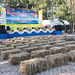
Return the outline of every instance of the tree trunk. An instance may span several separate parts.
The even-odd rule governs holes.
[[[73,32],[74,30],[74,0],[73,1],[73,9],[72,7],[73,11],[72,9],[73,13]]]

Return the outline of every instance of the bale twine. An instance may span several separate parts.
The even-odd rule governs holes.
[[[1,51],[2,60],[3,59],[8,59],[9,54],[14,54],[21,53],[21,50],[19,49],[15,49],[11,50]]]
[[[31,58],[35,58],[42,57],[44,58],[45,56],[50,54],[48,50],[40,50],[36,51],[32,51],[31,54]]]
[[[30,58],[30,54],[26,52],[21,52],[23,53],[14,54],[10,54],[9,57],[9,62],[14,65],[16,65],[20,63],[20,61],[29,60]]]
[[[69,45],[65,45],[66,51],[67,52],[68,52],[75,49],[75,45],[73,44],[67,44]]]
[[[44,70],[49,69],[49,67],[47,63],[48,63],[48,60],[44,58],[35,58],[30,60],[24,61],[22,61],[20,65],[20,71],[24,73],[26,75],[33,75]]]
[[[42,47],[31,47],[29,48],[24,48],[23,52],[24,51],[30,53],[33,51],[35,51],[43,49]]]
[[[61,65],[67,64],[68,61],[67,54],[59,53],[58,54],[50,55],[45,56],[46,59],[49,60],[50,64],[49,66],[52,67],[57,67]]]
[[[66,48],[65,47],[61,47],[57,46],[59,47],[56,46],[49,49],[49,50],[51,54],[61,53],[65,53],[66,52]]]
[[[66,53],[70,62],[75,62],[75,50],[71,50],[73,51],[70,51]]]

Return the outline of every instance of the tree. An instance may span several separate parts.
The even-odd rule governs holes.
[[[73,1],[74,2],[73,4],[73,11],[74,9],[73,13],[75,11],[74,7],[75,7],[75,5],[74,5],[75,2],[74,0],[71,0],[70,2],[70,0],[29,0],[29,3],[28,0],[5,0],[5,2],[8,2],[9,7],[14,8],[26,8],[27,3],[28,4],[28,8],[35,11],[36,9],[37,11],[41,9],[43,10],[43,15],[44,19],[47,19],[47,7],[51,9],[53,9],[53,7],[54,5],[55,10],[54,8],[55,12],[56,13],[54,13],[57,18],[58,15],[59,19],[63,20],[61,19],[70,20],[71,20],[71,2],[72,1]],[[57,10],[56,4],[58,3],[59,4],[58,11]],[[17,3],[19,3],[19,6],[16,6]],[[54,3],[53,6],[52,5],[52,1]],[[75,14],[72,15],[73,16],[74,15],[75,17]],[[51,15],[50,13],[49,15]],[[33,8],[32,9],[32,7],[33,7]],[[73,20],[74,20],[74,19],[73,18]]]

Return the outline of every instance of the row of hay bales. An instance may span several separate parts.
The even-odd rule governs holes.
[[[54,67],[62,65],[67,64],[68,60],[71,61],[75,61],[75,57],[73,52],[75,48],[75,42],[73,41],[66,41],[59,36],[56,36],[56,38],[53,34],[53,36],[45,36],[27,37],[15,38],[4,40],[5,41],[0,41],[0,45],[1,43],[2,47],[0,47],[0,52],[3,59],[9,59],[9,61],[10,63],[15,65],[20,63],[21,61],[20,67],[20,71],[24,72],[25,74],[26,75],[32,75],[38,72],[42,72],[40,71],[48,69],[51,67]],[[21,62],[22,61],[24,62]]]
[[[39,57],[43,57],[44,58],[46,55],[56,54],[56,53],[64,53],[67,52],[67,48],[64,47],[57,47],[57,46],[56,47],[51,47],[51,48],[49,48],[49,50],[46,49],[43,49],[40,47],[39,49],[38,47],[31,47],[31,48],[27,48],[24,50],[24,52],[21,50],[20,49],[6,50],[6,51],[1,51],[1,55],[3,59],[8,59],[8,57],[11,64],[14,64],[14,65],[19,63],[24,60],[33,59],[33,58],[39,58]],[[28,55],[29,56],[28,59],[26,59],[27,58],[26,55]],[[72,49],[70,48],[71,50],[70,51],[73,50],[75,47],[73,48]],[[70,46],[73,47],[73,46]],[[40,48],[41,48],[41,49]],[[23,57],[24,57],[24,58]],[[23,59],[22,58],[23,58]],[[20,59],[20,60],[19,60]],[[22,59],[22,60],[21,60]]]
[[[35,74],[44,70],[46,70],[52,67],[56,67],[62,65],[67,64],[68,60],[67,55],[65,54],[59,53],[61,54],[49,55],[44,58],[36,58],[29,60],[22,61],[20,65],[20,71],[24,73],[26,75],[31,75]]]
[[[44,70],[48,70],[49,68],[56,67],[67,64],[68,61],[75,62],[75,50],[71,50],[73,51],[70,51],[64,54],[63,53],[59,53],[52,55],[48,55],[44,57],[46,58],[36,58],[28,60],[22,61],[20,64],[20,70],[19,68],[20,72],[22,72],[26,75],[33,75]]]
[[[48,45],[46,45],[42,43],[35,44],[35,46],[31,47],[29,45],[23,45],[22,43],[18,43],[18,44],[17,43],[13,43],[11,47],[4,47],[4,45],[2,45],[3,46],[3,48],[0,48],[0,53],[1,51],[10,50],[13,49],[15,47],[16,49],[21,49],[22,51],[31,53],[32,51],[41,50],[41,49],[46,49],[46,50],[49,50],[49,48],[51,48],[50,50],[50,53],[56,54],[55,53],[63,53],[67,51],[69,51],[75,48],[75,46],[74,46],[74,42],[72,41],[72,42],[66,42],[71,45],[64,45],[64,47],[66,47],[66,49],[64,48],[63,49],[59,49],[60,47],[58,48],[58,47],[54,47],[54,46],[59,46],[59,44],[61,45],[61,42],[60,43],[53,43],[53,42],[50,42],[50,44],[52,44],[52,45],[50,45],[48,44]],[[21,46],[22,44],[23,46]],[[57,44],[55,45],[55,44]],[[51,47],[53,47],[51,48]],[[52,49],[52,48],[54,48]],[[55,50],[55,49],[57,49]],[[51,50],[53,50],[51,51]],[[58,51],[58,50],[60,50]],[[40,45],[39,44],[40,44]],[[62,48],[62,47],[61,48]],[[54,52],[53,51],[54,51]]]

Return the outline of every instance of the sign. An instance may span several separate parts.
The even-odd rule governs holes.
[[[38,24],[39,23],[38,12],[36,10],[36,12],[29,10],[15,9],[6,9],[6,23],[9,24]]]
[[[0,17],[0,24],[5,24],[5,11],[3,10],[1,10]]]

